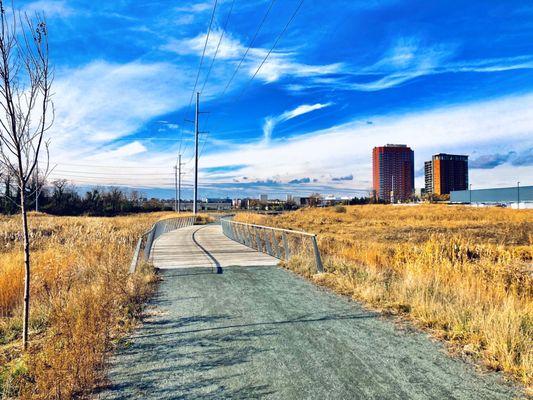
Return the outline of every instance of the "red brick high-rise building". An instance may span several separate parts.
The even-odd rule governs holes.
[[[405,145],[399,145],[387,144],[386,146],[376,147],[373,150],[373,185],[375,196],[378,199],[388,202],[404,201],[410,199],[414,191],[414,151]]]

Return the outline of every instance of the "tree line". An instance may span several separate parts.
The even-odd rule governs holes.
[[[136,190],[126,191],[116,187],[96,187],[83,193],[74,185],[64,179],[53,180],[48,186],[40,183],[38,179],[31,179],[25,189],[28,207],[30,209],[54,215],[73,216],[81,215],[98,216],[113,216],[131,213],[171,210],[172,206],[157,199],[144,200],[143,194]],[[20,212],[20,205],[21,191],[20,186],[15,184],[13,178],[8,174],[3,177],[0,192],[0,213],[9,215]]]

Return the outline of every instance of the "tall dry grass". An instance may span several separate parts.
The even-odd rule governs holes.
[[[165,213],[108,218],[74,217],[55,217],[38,214],[31,215],[30,222],[32,244],[31,333],[32,342],[28,353],[23,354],[20,342],[23,281],[23,267],[21,249],[20,222],[18,217],[0,217],[0,392],[4,396],[41,399],[65,399],[81,395],[102,381],[106,353],[117,339],[135,323],[144,302],[151,293],[156,277],[151,267],[145,264],[136,275],[128,275],[128,268],[137,238],[156,221],[171,214]]]
[[[326,273],[312,277],[316,282],[361,301],[375,308],[408,316],[419,326],[451,344],[451,349],[476,360],[495,370],[502,370],[531,388],[533,376],[533,211],[495,208],[477,208],[428,205],[413,207],[398,207],[381,205],[348,207],[344,209],[307,209],[274,217],[246,214],[235,217],[240,221],[304,230],[318,234],[320,248],[325,260]],[[311,277],[309,262],[297,257],[288,263],[289,268]]]

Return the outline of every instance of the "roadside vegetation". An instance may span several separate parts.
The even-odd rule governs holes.
[[[311,261],[295,255],[288,264],[289,268],[335,291],[352,297],[375,309],[408,317],[418,326],[429,331],[433,336],[447,341],[452,351],[483,364],[491,369],[502,370],[522,383],[531,391],[533,378],[533,210],[516,210],[497,208],[452,207],[443,205],[401,206],[368,205],[325,208],[309,208],[277,216],[268,216],[253,214],[239,214],[235,219],[239,221],[307,231],[318,234],[319,246],[325,262],[325,274],[316,274]]]
[[[142,310],[142,305],[152,293],[157,277],[150,265],[142,265],[134,276],[127,273],[137,238],[159,219],[176,215],[172,213],[157,213],[109,218],[95,217],[56,217],[33,213],[29,217],[33,268],[31,292],[30,345],[28,352],[23,352],[21,341],[23,287],[24,279],[22,241],[19,216],[0,216],[0,398],[16,397],[42,399],[65,399],[82,395],[103,381],[106,355],[116,341],[135,324]]]

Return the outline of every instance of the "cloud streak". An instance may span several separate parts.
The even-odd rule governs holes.
[[[269,142],[272,137],[272,133],[275,127],[280,123],[287,121],[305,114],[325,108],[330,106],[334,103],[318,103],[311,105],[304,104],[299,106],[294,109],[286,111],[280,115],[272,117],[272,116],[265,118],[265,121],[263,125],[263,140],[265,144]]]
[[[38,0],[28,4],[24,7],[22,11],[28,13],[28,15],[32,15],[36,13],[43,13],[48,18],[53,18],[58,17],[65,18],[71,16],[75,13],[75,9],[69,6],[66,1],[60,0]]]
[[[344,63],[336,63],[321,65],[314,65],[297,62],[297,53],[280,50],[273,51],[255,78],[267,83],[272,83],[287,77],[303,78],[329,75],[342,72],[344,68]],[[226,81],[233,72],[248,47],[229,32],[225,32],[217,54],[217,59],[225,62],[217,64],[215,74]],[[192,38],[178,39],[174,38],[169,40],[161,46],[161,50],[171,52],[183,56],[201,56],[207,35],[203,33]],[[249,78],[253,75],[270,49],[259,47],[251,47],[244,61],[241,68]],[[210,35],[206,49],[206,57],[211,57],[215,54],[222,31],[216,28]]]
[[[307,82],[288,85],[288,90],[297,91],[328,86],[343,90],[370,92],[379,91],[399,86],[420,77],[452,73],[464,73],[471,72],[484,73],[510,71],[524,69],[533,69],[533,56],[529,55],[482,59],[456,60],[457,46],[448,44],[423,45],[419,38],[400,38],[374,64],[367,66],[353,66],[343,65],[337,76],[321,76],[311,77]]]

